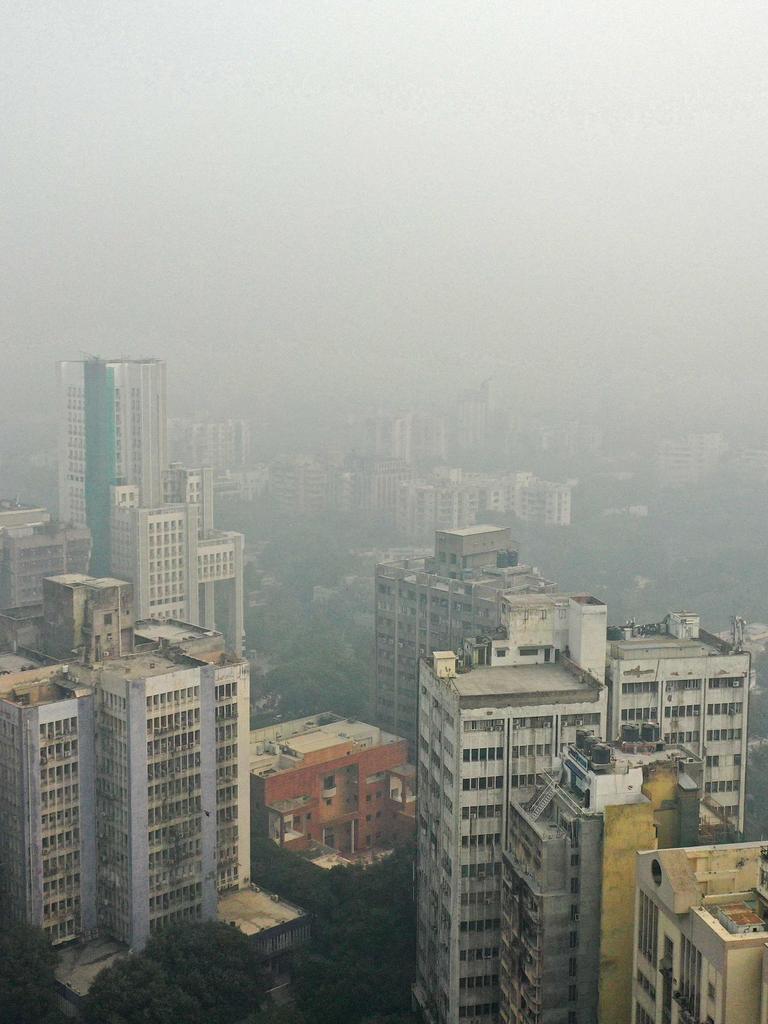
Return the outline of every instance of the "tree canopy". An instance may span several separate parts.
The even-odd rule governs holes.
[[[313,914],[313,940],[295,957],[294,982],[297,1009],[311,1024],[363,1024],[371,1019],[396,1024],[410,1021],[411,990],[415,969],[415,911],[413,899],[413,847],[401,847],[389,857],[367,867],[339,867],[323,872],[300,856],[276,847],[267,840],[258,840],[252,850],[252,875],[269,888],[287,895]]]
[[[236,1024],[257,1009],[264,995],[263,971],[259,955],[250,939],[233,926],[216,922],[177,924],[161,931],[149,941],[143,953],[128,957],[100,974],[87,997],[84,1018],[87,1024],[202,1024]]]
[[[0,1024],[56,1024],[63,1019],[56,1008],[54,968],[57,958],[45,935],[41,930],[21,925],[13,925],[4,928],[0,935]]]

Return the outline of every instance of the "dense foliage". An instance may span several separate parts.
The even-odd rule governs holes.
[[[100,973],[88,996],[84,1017],[86,1024],[192,1024],[236,1024],[258,1008],[263,998],[264,988],[260,959],[252,942],[233,926],[214,922],[172,925],[152,938],[142,954],[130,956]]]
[[[252,873],[266,886],[299,903],[313,914],[313,940],[295,959],[294,979],[297,1019],[317,1024],[365,1024],[369,1022],[397,1024],[410,1020],[410,990],[415,968],[415,913],[413,899],[413,849],[403,847],[388,858],[368,867],[336,868],[323,872],[299,856],[278,848],[265,839],[255,843],[252,852]]]
[[[54,970],[56,962],[56,955],[43,932],[37,929],[19,925],[4,927],[0,934],[0,1024],[59,1024],[63,1019],[56,1008]]]

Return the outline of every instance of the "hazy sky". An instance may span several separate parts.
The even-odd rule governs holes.
[[[750,401],[758,394],[768,366],[768,184],[768,4],[733,0],[581,0],[273,2],[20,0],[3,5],[0,27],[0,180],[2,184],[2,360],[0,364],[0,417],[44,414],[52,395],[52,361],[86,352],[164,355],[171,365],[176,408],[184,395],[210,409],[337,407],[358,388],[374,397],[446,392],[491,374],[510,385],[511,404],[521,392],[614,408],[625,398],[713,409],[730,405],[742,374]]]

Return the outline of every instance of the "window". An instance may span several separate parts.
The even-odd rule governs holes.
[[[658,954],[658,909],[656,905],[645,893],[641,891],[640,898],[638,928],[638,949],[655,968]]]
[[[323,783],[323,789],[327,790],[330,789],[335,788],[335,775],[332,774],[325,777]]]

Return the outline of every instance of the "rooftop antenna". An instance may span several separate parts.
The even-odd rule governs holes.
[[[740,616],[731,616],[731,635],[734,652],[742,652],[744,649],[746,623],[744,618]]]

